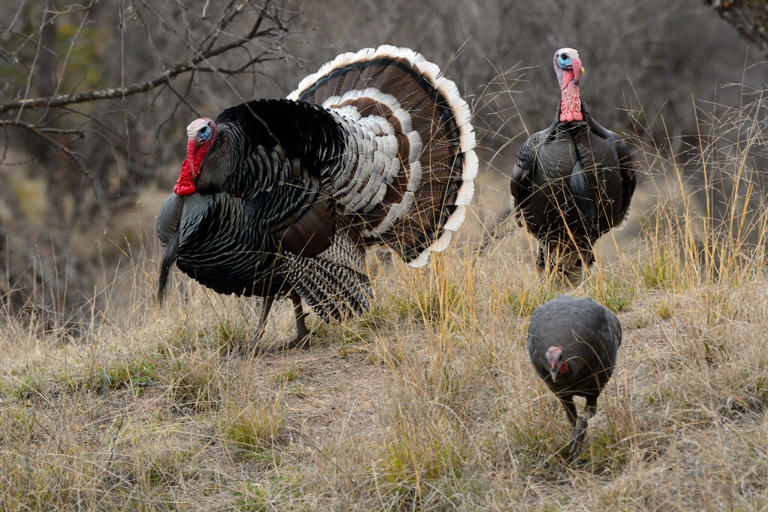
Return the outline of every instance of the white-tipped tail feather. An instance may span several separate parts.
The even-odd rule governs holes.
[[[617,231],[623,230],[626,226],[628,224],[631,211],[631,207],[628,207],[626,212],[620,224],[615,228],[613,228]]]
[[[426,264],[430,252],[440,252],[446,248],[452,236],[463,223],[466,215],[466,205],[469,205],[474,194],[474,180],[477,176],[479,161],[474,150],[476,143],[474,131],[471,121],[471,115],[469,107],[460,95],[454,82],[441,75],[437,66],[431,65],[436,71],[434,78],[438,90],[443,93],[453,110],[460,133],[460,150],[463,156],[462,181],[454,203],[456,207],[443,226],[443,234],[414,260],[407,262],[413,267],[419,267]]]
[[[470,109],[459,93],[455,83],[444,77],[438,67],[413,50],[385,45],[338,56],[304,79],[287,98],[321,104],[338,115],[348,134],[347,151],[335,180],[335,196],[348,213],[360,214],[367,224],[362,236],[369,242],[386,242],[413,267],[424,266],[430,253],[444,250],[466,217],[466,208],[473,196],[479,161],[474,151],[475,137],[470,120]],[[445,188],[441,197],[428,196],[435,187],[436,182]],[[415,233],[419,219],[425,220],[422,234]],[[429,110],[424,105],[434,103]]]

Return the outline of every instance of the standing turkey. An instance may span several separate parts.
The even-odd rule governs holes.
[[[521,223],[539,242],[537,265],[540,270],[549,269],[555,273],[562,273],[572,281],[580,277],[581,270],[594,262],[594,245],[598,238],[620,224],[627,218],[636,180],[632,157],[628,147],[617,134],[601,126],[592,116],[580,98],[580,78],[584,71],[576,49],[562,48],[554,54],[554,68],[560,85],[561,99],[556,118],[549,127],[530,136],[518,152],[510,183],[512,208]]]
[[[163,251],[157,298],[162,301],[170,267],[174,262],[182,272],[219,293],[264,297],[264,307],[255,338],[260,336],[274,299],[289,296],[294,303],[297,337],[289,345],[300,343],[308,336],[302,299],[326,322],[367,311],[371,292],[364,261],[366,246],[384,243],[413,267],[425,265],[430,252],[443,251],[464,219],[466,206],[472,198],[478,164],[469,110],[453,82],[443,77],[438,67],[410,49],[383,46],[340,55],[301,82],[287,99],[253,101],[226,109],[215,120],[200,117],[187,126],[187,153],[172,195],[164,202],[156,225]]]
[[[578,299],[563,295],[544,304],[535,310],[529,323],[527,346],[532,364],[539,375],[560,400],[564,407],[573,431],[571,454],[574,459],[578,455],[585,437],[588,421],[596,413],[597,399],[613,372],[622,338],[622,330],[618,318],[610,310],[588,298]],[[586,397],[585,416],[579,421],[573,399],[576,395]]]

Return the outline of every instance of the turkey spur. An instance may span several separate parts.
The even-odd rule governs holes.
[[[372,293],[364,261],[366,246],[384,243],[413,267],[426,264],[429,253],[443,250],[464,220],[466,206],[472,198],[478,163],[474,150],[475,139],[468,108],[453,82],[443,77],[438,67],[409,49],[384,46],[341,55],[301,81],[298,88],[285,99],[252,101],[224,110],[215,120],[198,118],[187,126],[187,152],[174,191],[162,206],[156,227],[164,251],[157,297],[162,301],[170,268],[174,262],[182,272],[218,293],[264,297],[264,310],[255,336],[258,340],[274,299],[290,296],[294,304],[298,343],[308,335],[302,300],[326,322],[367,311]]]
[[[554,54],[554,68],[560,85],[561,99],[556,118],[549,127],[530,136],[518,152],[510,183],[512,209],[529,232],[537,238],[539,245],[537,263],[539,268],[562,273],[572,279],[579,276],[579,271],[594,262],[594,245],[598,238],[623,222],[628,215],[630,203],[636,184],[636,177],[631,154],[628,147],[617,134],[600,125],[581,101],[579,88],[583,68],[576,49],[562,48]]]

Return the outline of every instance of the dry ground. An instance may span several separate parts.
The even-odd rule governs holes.
[[[0,323],[0,509],[11,511],[36,510],[400,510],[768,510],[768,277],[765,270],[766,208],[747,212],[745,197],[736,188],[729,218],[717,225],[695,211],[675,163],[657,158],[645,167],[670,166],[658,184],[648,176],[634,201],[631,227],[600,240],[596,267],[577,288],[564,288],[536,274],[531,239],[512,225],[487,254],[477,254],[478,241],[463,237],[418,271],[373,253],[368,258],[376,296],[369,314],[327,327],[314,318],[311,347],[252,356],[247,351],[260,307],[257,300],[218,296],[175,272],[169,300],[162,309],[153,300],[157,262],[140,255],[157,253],[140,245],[125,253],[128,263],[84,304],[90,318],[77,330],[44,321],[31,309],[15,316],[5,311]],[[532,370],[525,347],[526,326],[535,307],[560,293],[592,297],[617,312],[625,330],[617,370],[603,394],[580,460],[567,462],[569,431],[563,410]],[[265,344],[293,337],[292,309],[286,300],[271,314]],[[484,190],[504,191],[505,183],[492,180],[481,188],[474,212],[496,211]],[[479,221],[470,219],[467,231],[476,231]]]
[[[317,333],[310,347],[251,357],[245,354],[259,302],[218,296],[178,276],[170,303],[161,310],[151,301],[154,266],[138,264],[105,288],[108,305],[81,334],[35,324],[35,316],[3,318],[0,402],[0,502],[3,510],[553,510],[562,508],[590,510],[768,510],[768,357],[764,339],[768,320],[768,285],[760,258],[715,260],[686,250],[686,234],[647,227],[621,254],[612,235],[600,243],[602,261],[578,289],[562,289],[534,274],[529,239],[517,229],[480,257],[461,242],[420,270],[370,257],[377,295],[372,313],[339,325],[312,324]],[[603,395],[582,458],[570,464],[564,455],[570,436],[562,409],[534,374],[524,346],[528,318],[535,306],[561,292],[591,296],[617,311],[625,330],[617,371]],[[293,336],[291,307],[285,302],[269,321],[267,342]]]

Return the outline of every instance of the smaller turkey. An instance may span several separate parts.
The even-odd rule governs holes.
[[[622,338],[622,328],[616,315],[603,306],[588,298],[579,299],[563,295],[544,304],[534,311],[528,330],[527,347],[532,364],[539,375],[560,400],[563,405],[572,428],[571,457],[576,458],[580,452],[586,433],[588,422],[596,413],[597,399],[613,372]],[[580,396],[586,398],[585,416],[579,420],[573,397]]]
[[[554,67],[560,86],[561,99],[556,118],[549,127],[530,136],[518,152],[511,178],[511,207],[521,225],[537,238],[539,244],[537,262],[539,269],[563,274],[572,282],[581,278],[581,270],[594,263],[594,245],[599,237],[621,224],[627,218],[631,200],[636,184],[636,175],[630,150],[617,134],[605,128],[596,121],[580,98],[580,80],[584,70],[577,51],[571,48],[561,48],[554,54]]]

